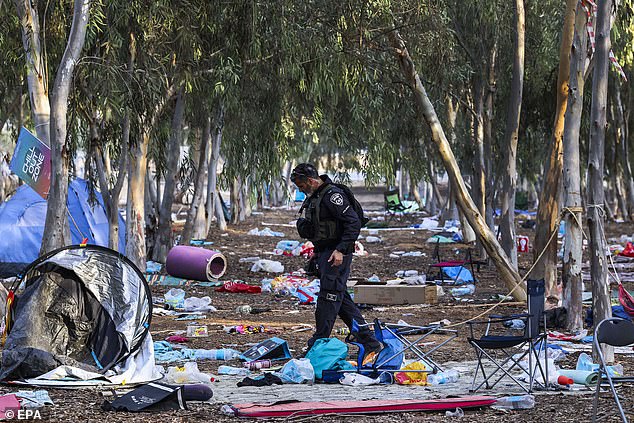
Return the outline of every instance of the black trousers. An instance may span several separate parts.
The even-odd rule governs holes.
[[[341,265],[335,266],[328,262],[333,250],[325,250],[318,253],[317,264],[320,276],[320,290],[315,313],[316,329],[315,333],[308,341],[309,349],[317,339],[330,337],[337,316],[341,317],[345,324],[351,329],[353,320],[361,325],[366,323],[359,310],[347,291],[346,283],[349,276],[352,259],[352,254],[345,255]],[[373,350],[380,347],[380,343],[376,340],[372,331],[368,327],[360,328],[358,338],[359,342],[365,346],[366,350]]]

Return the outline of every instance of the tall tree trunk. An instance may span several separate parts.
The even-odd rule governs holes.
[[[165,182],[162,199],[158,215],[158,221],[159,221],[153,253],[153,260],[160,262],[165,262],[167,254],[173,243],[172,236],[172,207],[174,200],[174,192],[178,175],[178,168],[180,153],[180,147],[182,139],[183,124],[185,107],[185,99],[184,88],[180,87],[179,91],[176,97],[176,103],[174,113],[172,120],[170,136],[167,151],[167,160],[165,172]]]
[[[473,120],[474,129],[473,134],[475,142],[475,159],[473,162],[473,169],[472,188],[474,195],[474,200],[480,213],[484,216],[486,212],[486,169],[484,153],[484,145],[485,127],[484,122],[485,106],[485,84],[482,76],[476,76],[474,83],[474,103],[476,113]],[[486,253],[484,247],[478,239],[477,245],[478,255],[483,258]]]
[[[605,129],[607,122],[606,111],[608,80],[609,53],[611,45],[610,40],[610,12],[612,5],[611,1],[598,2],[596,44],[596,60],[593,74],[592,85],[591,123],[588,165],[588,194],[587,219],[590,236],[589,248],[590,253],[593,300],[593,317],[595,322],[611,317],[610,292],[607,277],[606,245],[604,241],[604,192],[603,185]],[[607,361],[613,362],[613,348],[606,346],[603,351]],[[597,358],[597,351],[593,351],[593,355]]]
[[[563,299],[563,306],[567,311],[567,317],[566,328],[571,331],[583,329],[582,300],[583,287],[582,282],[582,206],[579,137],[583,107],[584,86],[585,82],[584,77],[587,59],[587,37],[586,26],[587,18],[582,6],[578,4],[576,10],[574,36],[572,45],[570,65],[570,77],[568,103],[565,115],[565,121],[563,137],[563,166],[564,212],[565,232],[562,277]]]
[[[126,212],[126,250],[125,254],[140,270],[144,272],[146,267],[145,210],[145,182],[147,170],[147,151],[149,142],[151,126],[146,126],[141,134],[141,138],[136,144],[131,146],[131,156],[132,160],[129,161],[129,169],[127,203]]]
[[[625,190],[626,196],[627,210],[624,210],[624,220],[634,220],[634,182],[631,168],[629,160],[629,151],[626,124],[621,96],[620,82],[614,77],[611,91],[612,95],[612,102],[614,109],[615,141],[618,146],[618,154],[620,161],[620,166],[623,172]]]
[[[419,184],[412,178],[411,180],[410,178],[410,192],[412,193],[414,200],[418,205],[419,209],[423,210],[423,203],[418,187]]]
[[[208,174],[207,203],[208,231],[210,229],[213,215],[215,215],[218,227],[221,231],[226,231],[226,223],[217,185],[217,170],[220,157],[220,150],[224,125],[224,106],[221,104],[217,106],[216,113],[213,124],[212,137],[212,143]]]
[[[494,103],[497,82],[496,65],[498,46],[498,42],[496,37],[494,44],[489,53],[487,76],[487,85],[485,95],[485,108],[484,121],[484,142],[483,149],[485,172],[485,217],[487,224],[492,231],[495,227],[493,214],[494,210],[493,204],[494,184],[492,149],[493,141]]]
[[[509,104],[504,138],[506,145],[506,167],[503,179],[502,213],[500,221],[501,235],[501,245],[515,267],[517,267],[517,253],[515,237],[515,197],[517,181],[516,158],[518,139],[524,75],[524,35],[525,31],[524,0],[515,0],[515,51]]]
[[[417,73],[414,64],[398,31],[393,29],[389,34],[391,44],[403,75],[413,92],[416,104],[416,109],[421,116],[430,126],[433,141],[448,173],[452,186],[455,190],[459,206],[471,225],[482,240],[484,246],[497,268],[502,279],[509,288],[513,296],[520,301],[526,301],[526,287],[520,276],[510,260],[499,245],[495,236],[488,227],[469,194],[453,154],[433,106]]]
[[[551,236],[558,228],[560,209],[559,205],[561,180],[563,165],[563,142],[564,122],[568,101],[568,97],[570,73],[570,53],[572,46],[574,32],[575,10],[578,0],[567,0],[564,15],[564,22],[559,57],[559,67],[557,83],[557,95],[556,112],[551,139],[549,157],[546,163],[536,220],[536,234],[534,244],[534,258],[536,262],[530,275],[532,279],[545,279],[546,291],[546,296],[557,301],[561,298],[557,284],[557,238]],[[543,250],[542,260],[537,260]]]
[[[21,23],[23,47],[25,51],[28,88],[36,135],[45,145],[50,145],[50,130],[51,108],[49,100],[47,64],[43,55],[40,38],[40,23],[36,3],[28,0],[14,0]],[[83,23],[85,28],[87,20]]]
[[[203,238],[207,235],[203,217],[203,222],[196,222],[196,218],[200,215],[199,210],[204,208],[203,197],[205,172],[207,168],[207,159],[211,138],[211,118],[208,116],[205,121],[205,125],[201,139],[199,150],[199,159],[194,182],[194,194],[191,206],[188,212],[186,221],[181,238],[182,244],[189,245],[192,238]]]
[[[230,192],[231,214],[231,223],[235,225],[239,223],[240,219],[240,190],[241,184],[239,178],[235,178],[231,183]]]
[[[83,49],[88,22],[91,0],[75,0],[71,27],[68,41],[57,72],[52,92],[50,127],[51,131],[51,184],[48,199],[46,219],[40,253],[44,254],[53,250],[69,244],[71,240],[67,214],[68,178],[69,151],[66,145],[67,137],[67,121],[68,99],[72,85],[74,69]]]

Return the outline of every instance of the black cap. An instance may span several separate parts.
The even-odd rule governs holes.
[[[291,176],[291,181],[296,181],[297,179],[314,178],[319,178],[319,174],[316,168],[312,164],[306,163],[301,163],[295,167],[292,171]]]

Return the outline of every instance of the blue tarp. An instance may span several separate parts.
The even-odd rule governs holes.
[[[39,257],[39,252],[42,240],[47,208],[47,202],[28,186],[24,185],[17,189],[16,193],[8,200],[0,205],[0,277],[15,276],[33,261]],[[87,243],[95,245],[108,246],[109,230],[108,221],[101,193],[94,191],[97,203],[93,207],[88,200],[90,195],[87,182],[81,179],[76,179],[70,183],[69,188],[67,205],[70,213],[69,222],[72,244],[80,244],[84,238],[88,239]],[[119,251],[125,251],[125,225],[123,218],[119,215]]]

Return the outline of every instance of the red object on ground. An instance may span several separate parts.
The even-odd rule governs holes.
[[[215,289],[218,292],[245,293],[261,293],[261,287],[257,286],[252,286],[245,283],[238,282],[232,281],[228,281],[223,284],[223,286]]]
[[[573,379],[570,378],[566,376],[560,375],[558,378],[557,383],[560,385],[571,385],[574,383]]]
[[[469,397],[450,398],[430,400],[417,400],[413,399],[401,400],[382,400],[348,401],[299,402],[265,405],[253,403],[235,404],[229,406],[234,410],[236,417],[278,417],[310,415],[339,414],[365,414],[399,412],[428,411],[448,410],[458,408],[470,408],[488,406],[494,404],[496,399],[489,396],[467,396]]]
[[[634,246],[631,241],[626,244],[626,247],[618,254],[620,255],[628,257],[634,257]]]
[[[174,335],[166,338],[165,340],[169,342],[180,343],[188,342],[189,340],[189,338],[182,336],[178,335]]]

